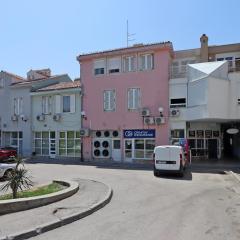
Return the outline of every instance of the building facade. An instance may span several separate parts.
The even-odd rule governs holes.
[[[240,132],[239,134],[240,125],[240,44],[234,44],[215,46],[208,46],[208,37],[204,35],[200,38],[201,48],[185,50],[175,52],[175,57],[172,63],[169,85],[169,97],[171,138],[172,142],[176,141],[180,138],[188,138],[193,158],[194,159],[218,159],[222,158],[229,159],[240,158]]]
[[[1,147],[12,147],[18,150],[18,155],[26,157],[32,155],[32,110],[31,112],[32,105],[30,93],[40,88],[46,87],[46,86],[64,81],[71,81],[71,79],[66,75],[51,76],[51,73],[49,69],[45,70],[31,70],[28,74],[26,79],[5,72],[1,72],[1,81],[4,83],[0,93],[1,101]]]
[[[33,156],[45,156],[53,158],[58,157],[72,157],[81,158],[81,138],[89,133],[81,129],[81,94],[80,81],[78,80],[73,82],[63,82],[43,87],[31,92],[32,112],[33,149]]]
[[[91,130],[91,136],[83,138],[83,155],[84,159],[104,159],[129,162],[146,161],[152,159],[153,150],[155,145],[165,144],[169,143],[168,105],[168,92],[169,70],[173,51],[171,42],[146,45],[136,45],[132,47],[107,51],[98,53],[78,55],[77,59],[80,63],[81,79],[83,86],[83,128]]]

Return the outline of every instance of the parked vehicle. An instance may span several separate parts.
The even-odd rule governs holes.
[[[4,162],[10,158],[12,157],[16,157],[17,156],[17,152],[16,149],[9,147],[5,147],[7,148],[1,148],[0,151],[0,162]]]
[[[162,173],[167,172],[178,173],[181,177],[182,175],[183,177],[184,171],[188,163],[188,157],[187,153],[185,153],[182,146],[168,145],[164,145],[166,146],[159,146],[155,147],[154,152],[154,176],[158,176]]]
[[[11,163],[13,164],[1,163],[0,164],[0,178],[4,178],[8,179],[11,175],[14,170],[14,169],[16,165],[17,164]]]

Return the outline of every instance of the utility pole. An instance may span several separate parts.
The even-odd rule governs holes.
[[[127,42],[127,46],[128,48],[129,44],[130,41],[134,41],[136,39],[132,38],[131,37],[137,34],[134,34],[136,33],[130,34],[129,32],[128,19],[127,21],[127,36],[126,34],[127,40],[126,38]]]

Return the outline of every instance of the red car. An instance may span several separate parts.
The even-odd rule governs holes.
[[[4,148],[1,148],[0,151],[0,161],[2,162],[3,160],[7,160],[11,157],[16,157],[17,155],[17,151],[13,148],[8,147]]]

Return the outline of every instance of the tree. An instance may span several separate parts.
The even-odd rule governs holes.
[[[19,190],[23,191],[24,189],[28,189],[33,186],[33,183],[30,176],[28,176],[28,171],[29,170],[25,169],[23,160],[21,158],[17,158],[13,157],[14,161],[15,159],[16,164],[15,168],[12,170],[11,174],[9,174],[7,181],[7,183],[1,187],[1,190],[7,191],[7,190],[11,189],[13,199],[15,199],[17,198],[17,194]]]

